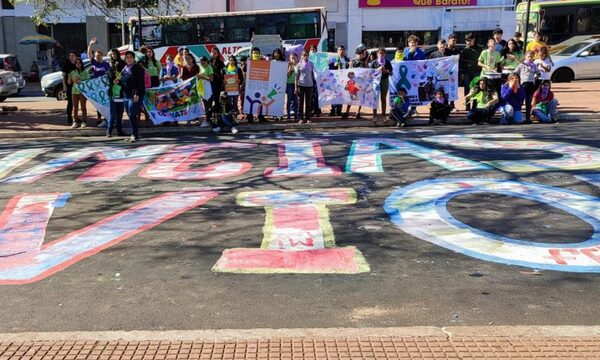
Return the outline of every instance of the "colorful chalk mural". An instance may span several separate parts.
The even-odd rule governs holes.
[[[386,199],[384,207],[396,227],[418,238],[466,255],[488,261],[534,268],[572,272],[600,272],[600,200],[592,196],[569,190],[526,182],[490,179],[438,179],[421,181],[396,190]],[[556,244],[532,242],[504,237],[474,228],[457,220],[447,211],[447,204],[453,197],[474,193],[492,193],[518,197],[547,204],[560,209],[590,224],[594,231],[591,238],[581,243],[573,244]]]
[[[264,237],[260,249],[243,248],[226,249],[212,269],[216,272],[243,273],[321,273],[354,274],[370,271],[369,266],[359,250],[355,246],[335,247],[335,239],[329,216],[327,206],[355,204],[356,200],[355,190],[348,188],[332,188],[320,190],[266,191],[243,192],[237,195],[237,201],[240,206],[257,207],[264,207],[265,213]]]
[[[127,239],[140,232],[153,228],[169,219],[205,203],[218,195],[216,191],[169,192],[143,202],[97,223],[72,232],[59,239],[43,245],[47,225],[54,209],[65,206],[70,194],[64,193],[28,194],[14,197],[9,201],[0,217],[0,284],[20,284],[34,282],[45,278],[79,261]]]
[[[253,166],[247,162],[221,162],[209,165],[203,168],[191,168],[200,158],[204,157],[207,151],[211,149],[222,148],[252,148],[257,145],[250,143],[226,142],[196,145],[185,145],[176,147],[140,172],[140,177],[156,180],[194,180],[221,179],[240,175],[248,171]]]
[[[513,160],[488,161],[484,162],[501,170],[512,172],[530,172],[560,170],[583,170],[600,168],[600,150],[589,146],[550,141],[543,141],[527,139],[521,134],[505,133],[507,134],[484,134],[462,135],[436,135],[423,138],[424,141],[467,149],[488,149],[511,150],[543,150],[562,155],[557,159]]]
[[[263,174],[267,177],[293,177],[316,176],[336,176],[341,175],[341,171],[339,167],[326,165],[321,148],[321,144],[330,142],[327,140],[289,140],[285,141],[265,141],[264,144],[278,144],[279,167],[275,168],[267,168]]]
[[[566,272],[600,272],[600,199],[591,195],[546,185],[506,180],[471,178],[423,180],[392,191],[385,201],[384,208],[397,228],[417,238],[484,261]],[[60,239],[44,244],[45,231],[54,209],[65,206],[71,194],[60,192],[34,194],[30,185],[27,192],[10,198],[0,218],[0,284],[16,284],[38,281],[85,258],[217,197],[216,188],[167,192],[99,222],[65,235]],[[337,246],[329,214],[329,206],[354,205],[358,199],[353,188],[300,189],[240,192],[237,196],[237,204],[244,207],[264,207],[265,218],[261,248],[234,248],[225,250],[212,269],[216,272],[260,274],[273,273],[357,274],[370,271],[369,263],[355,246]],[[224,179],[243,175],[252,168],[252,163],[239,161],[221,161],[202,166],[198,163],[208,157],[207,151],[222,149],[233,159],[243,158],[240,154],[257,147],[257,143],[232,141],[182,145],[174,144],[148,145],[127,149],[108,146],[93,146],[54,154],[49,147],[4,151],[0,163],[0,186],[31,184],[88,159],[98,159],[75,180],[82,182],[115,182],[133,173],[145,164],[137,176],[145,179],[194,181]],[[589,146],[558,142],[528,139],[520,134],[435,135],[422,138],[425,142],[464,149],[539,150],[560,155],[553,159],[500,160],[479,162],[404,140],[376,135],[353,140],[346,161],[346,174],[384,173],[382,156],[414,156],[451,171],[487,171],[491,175],[494,168],[511,172],[591,170],[573,176],[594,186],[599,186],[600,150]],[[456,196],[473,193],[493,193],[523,198],[554,206],[590,224],[594,232],[588,240],[577,244],[547,244],[506,238],[473,228],[455,219],[446,208],[448,201]],[[277,140],[254,140],[262,146],[277,148],[279,166],[265,169],[263,175],[265,179],[301,177],[341,177],[343,171],[337,166],[327,163],[322,147],[330,143],[328,138],[305,138],[300,134],[279,135]],[[54,158],[9,175],[40,155]]]
[[[367,138],[353,141],[347,161],[346,170],[349,173],[371,173],[384,172],[382,164],[382,157],[392,155],[408,155],[415,156],[452,171],[481,170],[486,170],[491,168],[483,164],[456,156],[440,150],[436,150],[407,141],[393,139],[391,138]]]

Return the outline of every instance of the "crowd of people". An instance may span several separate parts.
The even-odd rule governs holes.
[[[90,61],[90,68],[86,71],[82,58],[70,51],[67,63],[62,68],[64,89],[67,95],[67,121],[75,128],[88,126],[86,100],[75,85],[79,82],[106,75],[109,79],[110,119],[105,119],[97,112],[96,126],[107,128],[107,136],[111,136],[115,128],[118,136],[124,136],[122,128],[123,113],[126,112],[131,123],[131,136],[127,139],[133,143],[139,139],[138,122],[145,113],[142,103],[146,88],[168,85],[195,77],[206,115],[200,123],[200,127],[211,127],[217,133],[228,127],[236,134],[239,118],[253,123],[255,115],[242,113],[247,66],[247,57],[237,58],[231,55],[224,59],[217,46],[212,49],[209,58],[203,56],[198,59],[183,45],[175,56],[167,55],[165,64],[161,64],[150,46],[142,46],[138,54],[128,50],[123,59],[117,49],[110,49],[106,62],[102,50],[92,50],[97,39],[91,38],[86,54]],[[489,122],[496,113],[500,114],[500,124],[527,123],[534,119],[543,122],[555,122],[558,102],[551,90],[550,74],[553,64],[548,52],[548,48],[538,32],[524,50],[520,32],[507,41],[503,39],[503,29],[496,29],[488,40],[485,49],[476,44],[473,34],[466,34],[464,48],[457,47],[458,37],[454,34],[437,42],[437,50],[428,55],[430,59],[458,55],[460,82],[464,88],[467,117],[474,124]],[[299,56],[295,53],[285,54],[280,48],[265,57],[256,46],[251,51],[251,60],[287,61],[286,112],[287,120],[305,124],[310,123],[313,116],[321,116],[314,66],[309,59],[310,53],[318,51],[314,45]],[[374,121],[379,111],[386,120],[392,120],[399,127],[405,126],[416,112],[416,106],[410,102],[406,89],[402,88],[390,98],[388,94],[389,84],[393,69],[383,47],[374,54],[369,54],[365,46],[361,44],[355,48],[355,56],[350,59],[344,46],[338,46],[336,55],[329,60],[329,70],[371,68],[381,72],[380,92],[381,106],[372,110]],[[457,111],[453,101],[449,102],[443,88],[438,88],[430,106],[429,125],[446,124],[451,113]],[[419,38],[411,34],[405,47],[398,47],[393,61],[426,60],[426,54],[419,45]],[[349,117],[351,106],[331,105],[329,116]],[[263,113],[256,116],[259,122],[267,121]],[[360,119],[362,110],[359,106],[354,118]],[[390,111],[386,114],[389,97]],[[353,84],[348,81],[347,88]]]

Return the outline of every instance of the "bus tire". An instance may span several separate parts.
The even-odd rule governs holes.
[[[570,82],[575,79],[574,78],[574,74],[572,70],[568,68],[561,68],[556,70],[553,74],[551,78],[552,82]]]

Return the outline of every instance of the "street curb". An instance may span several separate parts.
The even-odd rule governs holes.
[[[0,334],[0,342],[90,340],[105,341],[121,340],[126,341],[140,341],[159,340],[172,341],[195,340],[240,340],[282,338],[302,338],[379,337],[433,337],[442,338],[477,337],[534,338],[555,338],[559,337],[600,338],[600,326],[459,326],[441,327],[417,326],[415,327],[364,328],[322,328],[294,329],[233,329],[211,330],[138,331],[68,332],[38,332],[8,333]]]
[[[303,130],[345,128],[370,127],[378,127],[393,128],[392,123],[379,120],[375,122],[371,120],[339,120],[326,118],[321,121],[317,120],[311,124],[299,124],[287,122],[281,123],[260,123],[249,125],[243,125],[237,126],[241,133],[248,133],[268,131]],[[83,130],[27,130],[8,132],[2,132],[0,129],[0,139],[19,138],[43,138],[52,137],[59,138],[82,137],[96,137],[105,135],[106,130],[97,128],[87,128]],[[140,133],[142,137],[148,137],[164,135],[204,135],[213,133],[210,128],[201,128],[198,126],[187,126],[183,125],[178,127],[160,127],[140,128]],[[559,115],[558,120],[567,122],[593,120],[600,121],[600,113],[564,113]],[[451,117],[449,120],[449,125],[470,125],[465,117]],[[424,117],[418,117],[411,120],[411,126],[425,126],[429,120]]]

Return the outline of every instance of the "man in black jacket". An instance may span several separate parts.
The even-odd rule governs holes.
[[[139,138],[139,134],[137,120],[137,116],[141,109],[142,103],[145,93],[144,69],[139,65],[135,63],[135,53],[129,50],[125,55],[125,62],[126,64],[122,71],[121,75],[120,84],[122,88],[124,99],[124,104],[131,126],[131,136],[128,142],[136,142]]]

